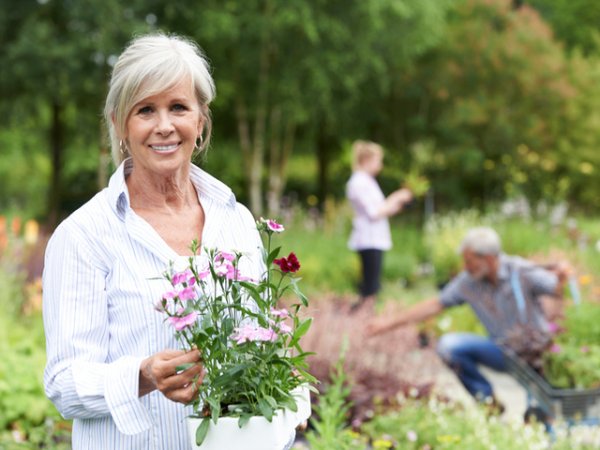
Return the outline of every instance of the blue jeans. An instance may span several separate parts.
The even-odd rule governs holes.
[[[479,400],[493,396],[493,390],[491,385],[478,369],[479,364],[487,366],[497,371],[506,371],[505,359],[501,349],[491,339],[470,333],[450,333],[443,336],[438,343],[437,351],[442,359],[456,374],[463,385],[472,396]]]

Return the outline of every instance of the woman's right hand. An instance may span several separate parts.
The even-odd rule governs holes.
[[[197,385],[201,383],[204,375],[204,369],[201,363],[201,353],[197,350],[186,351],[180,350],[166,350],[157,353],[143,360],[140,366],[140,372],[139,393],[140,397],[157,389],[166,397],[175,402],[188,403],[195,399],[198,392]],[[183,371],[176,368],[187,364],[194,364]]]
[[[403,205],[409,202],[413,199],[413,195],[411,191],[405,187],[394,192],[393,194],[396,197],[397,201]]]

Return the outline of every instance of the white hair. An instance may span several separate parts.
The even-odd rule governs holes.
[[[469,230],[463,239],[459,249],[460,253],[461,253],[468,249],[477,254],[482,255],[498,255],[501,251],[501,240],[497,232],[491,228],[487,227],[477,227]]]
[[[134,106],[145,98],[167,91],[185,80],[190,80],[204,120],[204,138],[199,150],[205,149],[209,145],[212,125],[208,106],[215,96],[215,86],[209,70],[209,65],[200,48],[192,41],[179,36],[157,33],[134,38],[119,57],[113,69],[105,105],[104,115],[110,136],[112,157],[117,166],[128,156],[121,151],[120,141],[126,133],[126,122]]]

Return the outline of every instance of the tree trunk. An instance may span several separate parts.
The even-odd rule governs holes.
[[[263,193],[262,182],[264,165],[265,139],[267,126],[268,102],[268,87],[270,71],[270,30],[266,25],[261,36],[256,101],[252,104],[256,105],[253,128],[253,136],[250,135],[250,125],[246,105],[240,97],[237,102],[236,110],[240,143],[245,160],[250,204],[250,208],[255,216],[261,215],[263,210]],[[273,12],[273,1],[267,1],[263,12],[265,21],[268,25]]]
[[[295,132],[295,124],[291,121],[287,121],[282,136],[281,114],[278,108],[272,112],[271,123],[270,167],[269,168],[269,189],[267,195],[269,214],[275,217],[279,216],[281,212],[281,201],[287,178],[287,166],[294,146]]]
[[[321,212],[324,212],[326,199],[329,191],[329,173],[330,157],[333,141],[328,134],[325,128],[325,125],[321,123],[318,130],[316,150],[317,150],[318,176],[318,205]]]
[[[51,230],[57,225],[60,217],[60,212],[62,196],[62,190],[61,186],[63,159],[64,140],[65,136],[63,112],[63,107],[57,99],[54,99],[52,103],[52,120],[50,132],[50,140],[51,164],[52,168],[48,202],[48,224]]]

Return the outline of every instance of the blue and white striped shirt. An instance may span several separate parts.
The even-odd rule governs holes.
[[[43,306],[48,358],[44,376],[46,393],[64,417],[74,419],[72,443],[74,449],[158,449],[189,449],[185,418],[190,412],[189,408],[169,400],[157,391],[138,398],[139,368],[143,359],[163,349],[178,348],[173,329],[153,307],[153,302],[168,289],[167,281],[157,280],[171,261],[180,262],[187,261],[170,248],[152,227],[131,209],[125,178],[132,168],[132,160],[126,160],[111,177],[108,187],[100,192],[63,222],[56,230],[47,246],[43,282]],[[202,238],[203,247],[242,251],[249,256],[240,261],[242,273],[258,279],[262,268],[261,250],[262,244],[252,215],[245,207],[237,203],[230,188],[192,164],[190,175],[205,213],[205,223]]]

